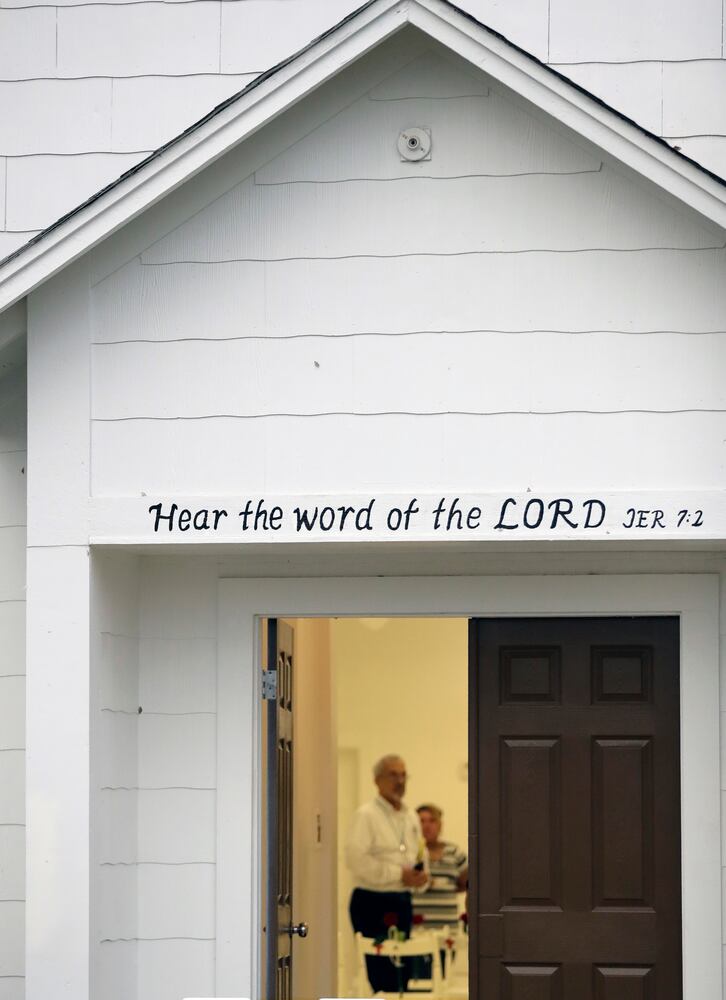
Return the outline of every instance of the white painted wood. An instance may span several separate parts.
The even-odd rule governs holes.
[[[94,425],[94,491],[95,496],[194,496],[247,496],[260,494],[337,493],[343,483],[348,493],[365,493],[375,489],[402,492],[421,486],[430,491],[465,491],[484,482],[489,488],[555,490],[576,489],[586,482],[593,488],[624,488],[635,482],[644,490],[689,489],[695,481],[705,489],[723,489],[723,466],[708,456],[718,455],[726,430],[726,417],[708,414],[668,415],[616,415],[455,417],[330,417],[304,421],[295,418],[225,419],[210,421],[136,421]],[[178,455],[194,455],[194,463],[179,467]],[[622,441],[639,441],[640,449],[623,449]],[[329,458],[333,442],[345,441],[345,449],[335,445],[335,463]],[[229,461],[229,456],[245,454],[244,466]],[[287,454],[289,462],[281,463],[272,456]],[[481,456],[481,466],[473,465],[473,456]]]
[[[141,791],[138,796],[138,860],[142,862],[154,862],[163,861],[168,864],[211,863],[215,862],[215,792],[207,790],[169,789],[171,790]]]
[[[109,866],[103,865],[95,874],[95,889],[97,896],[98,916],[94,924],[101,950],[104,942],[137,938],[138,902],[138,869],[136,865],[126,866]]]
[[[9,232],[0,232],[0,261],[21,247],[38,233],[35,231],[21,233]]]
[[[717,59],[682,63],[663,63],[663,134],[668,135],[726,134],[726,61]],[[708,109],[704,108],[701,95],[705,93],[713,93],[714,100],[708,102]]]
[[[141,864],[138,868],[138,903],[139,907],[138,934],[139,938],[159,938],[172,937],[213,939],[215,934],[215,868],[210,864],[158,865]]]
[[[260,665],[253,641],[255,615],[413,614],[452,615],[681,614],[681,717],[684,997],[721,996],[722,972],[720,875],[721,867],[718,744],[718,577],[614,577],[486,579],[328,580],[311,586],[309,581],[220,581],[220,659],[235,656],[252,691]],[[234,864],[229,861],[236,883],[259,887],[259,860],[248,851],[246,837],[258,838],[260,820],[255,818],[254,807],[259,801],[260,787],[246,784],[237,788],[220,785],[219,795],[230,798],[226,806],[249,809],[250,819]],[[232,900],[224,897],[218,902],[217,927],[231,935],[242,932],[238,947],[258,938],[261,918],[258,887],[250,936],[229,908]],[[251,955],[249,964],[240,965],[229,980],[217,985],[218,991],[252,996],[260,981]],[[247,719],[248,703],[230,702],[220,707],[220,726]],[[258,741],[252,759],[254,773],[259,771],[260,747]],[[218,944],[218,955],[227,953],[234,943]],[[240,665],[240,649],[246,656]]]
[[[138,996],[155,1000],[177,1000],[188,995],[214,996],[214,943],[207,941],[138,942]]]
[[[25,752],[21,750],[5,750],[0,753],[0,823],[25,825]]]
[[[697,0],[687,9],[676,0],[649,0],[634,6],[619,0],[608,5],[580,4],[575,0],[552,0],[550,7],[550,34],[549,57],[553,62],[620,61],[651,59],[672,60],[714,58],[720,57],[721,5],[717,0]]]
[[[6,157],[0,157],[0,197],[2,197],[2,208],[0,211],[0,228],[5,229],[6,227],[6,213],[5,209],[7,161]]]
[[[24,949],[23,922],[24,904],[20,902],[0,902],[0,939],[3,943],[3,947],[0,953],[0,977],[9,976],[22,976],[24,971]]]
[[[40,156],[7,158],[7,224],[9,229],[30,231],[44,228],[97,192],[143,158],[144,153],[119,154],[100,153],[74,156]],[[50,175],[55,179],[52,185],[47,182]]]
[[[0,543],[2,554],[0,562],[0,602],[8,601],[23,602],[25,598],[25,557],[26,529],[22,526],[0,528]]]
[[[662,134],[663,114],[663,75],[666,64],[656,60],[639,62],[602,62],[566,64],[553,63],[553,68],[604,101],[616,110],[627,115],[643,127],[657,134]]]
[[[25,601],[4,603],[0,604],[0,635],[2,635],[3,647],[0,657],[0,676],[23,675],[25,671]]]
[[[143,639],[191,639],[216,638],[216,625],[217,613],[214,590],[216,567],[210,564],[199,564],[195,559],[183,560],[156,558],[145,560],[144,573],[141,581],[140,620],[140,633]]]
[[[119,420],[141,416],[162,418],[213,416],[218,413],[245,416],[276,413],[309,414],[332,412],[383,413],[562,411],[726,409],[726,389],[720,374],[726,364],[726,333],[695,337],[673,334],[630,336],[605,333],[577,336],[547,333],[523,334],[476,333],[472,334],[423,334],[406,337],[314,338],[129,344],[97,347],[94,353],[94,419]],[[596,382],[592,378],[592,353],[601,359]],[[194,372],[205,372],[204,380],[191,377]]]
[[[2,378],[0,396],[0,454],[14,453],[18,454],[26,451],[27,417],[26,419],[27,404],[26,400],[25,371],[21,369],[10,373]]]
[[[215,741],[215,717],[210,715],[180,716],[167,716],[142,714],[138,719],[138,781],[141,788],[214,788],[216,784]]]
[[[216,642],[208,638],[188,639],[142,639],[140,650],[140,668],[139,703],[147,714],[156,712],[177,713],[206,713],[213,714],[216,710]]]
[[[360,178],[391,179],[406,177],[452,177],[464,175],[515,175],[535,172],[558,173],[598,170],[602,162],[598,152],[557,132],[494,89],[489,88],[489,94],[447,99],[433,97],[390,101],[372,99],[375,91],[318,128],[257,171],[255,177],[258,184],[280,183],[294,181],[328,181]],[[415,121],[426,125],[432,132],[432,160],[413,163],[400,160],[395,144],[401,130]],[[401,74],[399,89],[415,83],[416,74]]]
[[[0,826],[0,900],[23,900],[25,896],[25,834],[23,826]]]
[[[216,72],[219,68],[220,34],[220,5],[211,2],[137,5],[124,7],[113,4],[62,7],[58,9],[57,72],[60,77],[78,77],[98,75],[125,76],[151,74],[203,73]]]
[[[433,47],[371,88],[367,99],[379,101],[398,101],[404,99],[449,99],[467,96],[488,96],[489,90],[486,78],[458,60],[449,58],[439,47]]]
[[[139,677],[138,673],[139,655],[139,641],[137,637],[105,633],[101,634],[101,656],[97,669],[99,706],[102,711],[136,713],[139,703]]]
[[[260,954],[256,932],[257,912],[260,906],[261,876],[259,866],[251,860],[260,855],[263,848],[260,834],[261,768],[250,766],[259,756],[258,750],[261,739],[261,718],[258,708],[260,697],[261,637],[258,624],[247,614],[240,614],[239,587],[221,579],[216,588],[219,636],[217,685],[218,689],[216,832],[217,877],[215,911],[215,992],[219,995],[257,996]],[[241,907],[234,902],[240,899],[249,900],[249,906]]]
[[[679,146],[683,153],[713,172],[722,178],[726,178],[726,136],[699,136],[695,137],[669,137],[668,141],[675,146]]]
[[[138,717],[136,712],[112,711],[101,711],[100,717],[96,723],[96,777],[100,788],[125,788],[134,789],[138,784],[137,740],[138,736]]]
[[[250,111],[242,135],[269,119],[270,105],[263,112],[264,96],[279,101],[287,79],[296,75],[297,100],[310,89],[313,70],[318,76],[316,86],[325,78],[326,54],[329,66],[332,48],[337,69],[351,61],[354,46],[366,50],[408,22],[433,35],[472,62],[481,65],[483,44],[487,45],[486,68],[504,84],[606,149],[713,219],[726,219],[722,188],[628,125],[523,56],[438,0],[420,0],[397,8],[392,0],[381,0],[360,12],[353,28],[349,23],[329,35],[225,111],[179,142],[167,156],[148,165],[143,177],[133,176],[99,203],[88,208],[20,260],[5,266],[3,301],[10,303],[40,279],[41,269],[50,274],[63,263],[62,240],[86,226],[97,226],[92,243],[102,236],[104,215],[108,226],[122,195],[129,198],[143,183],[144,193],[135,200],[134,214],[202,166],[230,148],[225,126],[244,118],[243,109]],[[71,257],[80,251],[80,243],[74,242]],[[92,228],[86,228],[85,239],[91,237]],[[206,139],[204,154],[199,143]]]
[[[101,894],[106,902],[104,918],[100,926],[101,940],[182,938],[214,938],[214,865],[157,865],[141,864],[134,866],[103,866],[100,875]]]
[[[548,39],[549,7],[536,0],[521,0],[517,4],[503,3],[498,0],[461,0],[458,6],[492,29],[501,33],[513,42],[543,61],[547,59]]]
[[[103,983],[104,993],[104,1000],[127,1000],[138,997],[138,943],[134,941],[126,942],[100,942],[97,950],[98,958],[98,980]]]
[[[27,456],[24,451],[0,453],[0,530],[9,526],[21,526],[25,524],[26,518],[26,487],[27,479],[26,474]]]
[[[565,254],[532,253],[349,260],[294,261],[267,263],[191,264],[154,268],[131,265],[94,289],[94,340],[107,342],[134,339],[166,340],[193,337],[287,336],[473,330],[722,331],[726,306],[726,284],[723,280],[724,251],[656,251],[628,253],[593,251]],[[346,295],[318,294],[317,289],[344,288]]]
[[[36,464],[33,476],[29,478],[28,503],[28,538],[31,545],[83,545],[87,538],[82,521],[82,513],[89,490],[89,352],[89,305],[85,274],[81,268],[71,268],[31,296],[28,306],[28,409],[29,415],[28,450]],[[53,415],[52,421],[46,418],[49,408]]]
[[[0,349],[3,353],[3,362],[9,346],[13,344],[26,333],[27,323],[27,314],[26,301],[22,300],[0,315]]]
[[[25,677],[0,677],[0,752],[24,747],[25,743]]]
[[[541,250],[574,251],[597,249],[718,248],[724,245],[724,234],[709,231],[695,220],[673,210],[646,191],[610,170],[573,176],[563,175],[435,180],[407,180],[391,184],[362,181],[342,185],[258,186],[247,182],[217,201],[212,208],[142,255],[142,264],[300,258],[340,258],[348,256],[393,257],[408,254],[444,255]],[[291,230],[290,217],[297,221]]]
[[[94,798],[94,824],[97,864],[101,866],[108,864],[133,864],[137,861],[138,823],[138,792],[119,789],[104,789],[97,792]],[[95,960],[100,961],[97,952]],[[95,885],[94,893],[98,891]]]
[[[268,0],[247,0],[242,4],[222,4],[220,69],[225,73],[258,72],[268,69],[309,43],[360,6],[355,0],[298,0],[293,4],[270,4]]]
[[[29,7],[22,10],[10,10],[0,8],[0,75],[4,80],[21,79],[32,77],[51,77],[55,75],[56,63],[56,33],[56,16],[52,7]]]
[[[24,976],[10,976],[5,978],[0,978],[0,1000],[24,1000],[25,996],[24,981]]]
[[[232,75],[218,75],[136,77],[115,79],[113,84],[112,147],[115,151],[154,149],[175,136],[208,113],[217,105],[241,90],[254,78],[252,74]]]
[[[89,556],[83,547],[31,548],[28,552],[28,582],[33,598],[28,605],[27,756],[27,907],[26,912],[27,1000],[46,1000],[50,996],[79,1000],[88,996],[90,887],[89,882],[90,733],[89,728],[90,681],[89,652]]]
[[[111,109],[112,83],[110,79],[87,79],[62,81],[41,79],[6,84],[0,87],[0,119],[2,123],[3,152],[9,156],[42,153],[76,153],[109,149],[111,140]],[[74,114],[67,114],[69,106],[73,106]]]

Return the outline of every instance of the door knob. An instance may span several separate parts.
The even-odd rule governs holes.
[[[304,938],[308,936],[309,929],[307,923],[301,922],[300,924],[281,929],[282,933],[288,933],[291,937],[297,934],[300,938]]]

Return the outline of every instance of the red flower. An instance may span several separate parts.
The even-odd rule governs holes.
[[[451,938],[447,938],[445,941],[446,946],[449,950],[453,949],[455,941]]]
[[[412,919],[412,924],[415,926],[422,925],[425,921],[425,916],[422,914],[415,914]]]
[[[384,925],[388,928],[397,927],[399,918],[397,912],[386,912],[383,917],[383,921]]]
[[[464,926],[468,926],[468,914],[465,912],[460,915],[460,920]]]

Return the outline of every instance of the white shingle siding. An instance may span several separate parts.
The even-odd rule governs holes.
[[[18,0],[0,0],[0,157],[45,154],[129,153],[137,158],[173,137],[217,104],[242,88],[254,75],[295,51],[359,6],[358,0],[193,0],[174,2],[62,2],[50,7]],[[494,0],[464,0],[463,8],[653,131],[663,135],[713,171],[726,173],[726,93],[722,30],[723,0],[697,0],[688,6],[677,0],[644,0],[595,5],[571,0],[524,0],[515,4]],[[72,159],[59,171],[53,161],[12,165],[14,183],[0,203],[0,258],[98,189],[99,170]],[[41,200],[32,197],[39,179],[46,190]],[[27,173],[27,189],[17,182]],[[32,203],[32,219],[28,220],[28,198]]]

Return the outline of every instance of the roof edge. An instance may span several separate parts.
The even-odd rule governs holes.
[[[447,0],[370,0],[297,52],[255,78],[247,86],[40,233],[0,263],[0,313],[220,157],[326,81],[409,23],[659,186],[721,228],[726,229],[726,182],[576,83]]]

